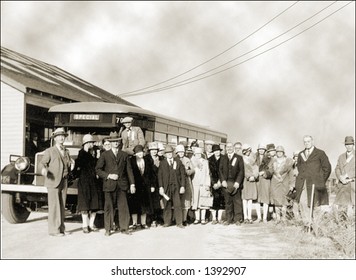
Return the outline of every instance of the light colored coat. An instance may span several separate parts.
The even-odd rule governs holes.
[[[339,180],[336,193],[335,204],[345,206],[351,205],[355,205],[355,152],[354,150],[349,158],[346,157],[346,153],[341,154],[338,159],[337,165],[335,169],[335,174],[338,180]],[[354,180],[353,182],[349,182],[345,185],[340,182],[341,178],[345,178],[347,177]]]
[[[144,136],[143,132],[140,127],[132,126],[130,129],[130,135],[128,135],[128,130],[124,129],[121,134],[122,141],[123,147],[122,146],[122,151],[126,152],[131,155],[133,154],[133,150],[136,145],[141,145],[144,147],[146,142]]]

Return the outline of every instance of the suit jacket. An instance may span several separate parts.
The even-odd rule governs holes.
[[[175,188],[185,187],[185,168],[181,161],[177,157],[173,159],[173,167],[175,164],[175,169],[169,165],[167,159],[162,160],[159,167],[158,172],[158,179],[159,187],[163,187],[165,194],[171,197],[174,190],[173,191],[170,187],[170,182],[174,182],[175,184]]]
[[[123,146],[121,150],[130,154],[133,154],[133,149],[136,145],[140,145],[145,146],[145,140],[144,135],[140,127],[132,126],[131,125],[131,130],[130,137],[128,137],[128,133],[127,129],[124,129],[121,134],[122,142]]]
[[[331,171],[331,165],[327,156],[324,151],[321,150],[314,147],[313,151],[306,160],[305,150],[299,153],[297,162],[298,174],[296,180],[296,184],[295,186],[298,194],[303,187],[304,181],[306,181],[307,188],[315,184],[316,189],[326,189],[326,182],[330,175]]]
[[[64,148],[64,158],[61,154],[59,150],[55,145],[45,150],[44,154],[40,163],[40,171],[44,168],[48,168],[48,173],[45,178],[44,185],[50,188],[57,188],[63,178],[65,170],[68,175],[70,171],[71,162],[71,158],[68,149]]]
[[[124,152],[119,150],[116,158],[112,150],[110,150],[102,153],[100,157],[97,162],[95,169],[98,176],[103,179],[103,191],[115,191],[118,186],[122,191],[127,191],[130,185],[135,183],[132,169],[128,154]],[[107,178],[109,174],[118,174],[118,181]]]
[[[238,155],[234,153],[231,160],[230,161],[227,155],[222,155],[220,160],[219,169],[219,174],[220,180],[221,182],[226,181],[231,181],[239,183],[240,187],[242,185],[244,177],[244,164],[242,156]]]

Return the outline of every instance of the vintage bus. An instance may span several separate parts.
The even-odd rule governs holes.
[[[100,145],[101,141],[113,131],[121,132],[121,119],[126,116],[130,116],[134,119],[132,125],[141,127],[147,143],[154,141],[175,146],[179,143],[184,143],[188,145],[194,141],[198,142],[201,147],[205,141],[212,140],[223,148],[227,141],[227,134],[194,124],[169,117],[137,107],[123,104],[103,102],[76,102],[57,105],[50,108],[49,112],[54,115],[54,127],[64,127],[68,133],[65,144],[69,150],[73,159],[75,159],[81,147],[83,136],[88,133],[93,134],[96,139],[96,146]],[[40,152],[36,154],[34,162],[30,162],[28,158],[21,155],[10,155],[10,164],[3,168],[1,176],[2,206],[2,212],[7,221],[11,223],[21,223],[26,221],[32,211],[46,209],[47,203],[47,190],[44,184],[44,180],[38,167],[44,152]],[[66,207],[70,213],[75,214],[77,197],[76,180],[72,180],[69,185],[66,203]],[[29,172],[31,164],[34,168]],[[31,179],[29,184],[27,178]]]

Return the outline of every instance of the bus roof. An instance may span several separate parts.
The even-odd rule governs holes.
[[[73,112],[84,113],[132,113],[147,116],[152,116],[189,125],[209,131],[221,134],[226,135],[226,134],[209,128],[205,126],[199,125],[182,120],[170,117],[160,114],[138,107],[127,105],[115,103],[101,102],[76,102],[72,103],[69,103],[52,106],[49,110],[49,112],[56,113],[71,113]]]

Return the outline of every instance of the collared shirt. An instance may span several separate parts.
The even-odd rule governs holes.
[[[305,152],[306,158],[308,158],[313,151],[314,150],[314,146],[313,145],[310,149],[306,149]]]
[[[114,153],[115,157],[116,157],[118,153],[118,149],[116,149],[112,148],[112,152]]]

